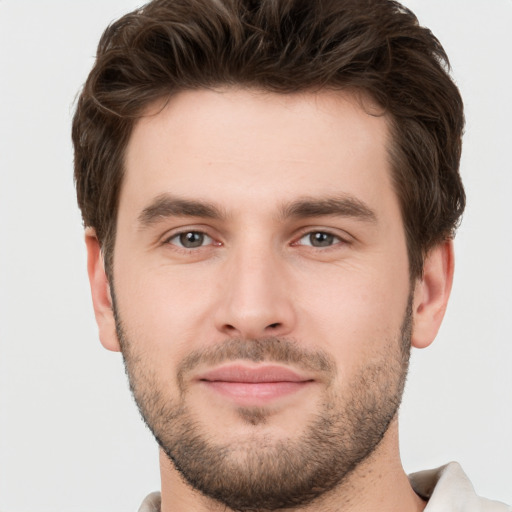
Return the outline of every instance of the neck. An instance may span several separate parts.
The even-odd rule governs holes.
[[[305,512],[361,512],[369,510],[379,510],[379,512],[422,512],[427,504],[415,494],[404,471],[400,462],[398,440],[398,425],[395,418],[383,439],[374,452],[354,470],[342,484],[310,504],[293,509],[287,508],[286,512],[300,511]],[[162,483],[162,499],[161,512],[230,512],[224,505],[204,496],[193,488],[184,480],[164,453],[160,450],[160,467]]]

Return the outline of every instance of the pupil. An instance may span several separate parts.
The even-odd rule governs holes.
[[[202,245],[204,240],[204,235],[201,233],[194,232],[185,233],[180,235],[180,242],[183,246],[187,248],[191,248],[198,247]]]
[[[327,233],[319,232],[317,232],[310,235],[310,240],[312,245],[316,247],[324,247],[332,245],[334,237],[334,235]]]

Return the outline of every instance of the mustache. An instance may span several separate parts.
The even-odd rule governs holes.
[[[332,356],[322,350],[310,350],[300,346],[296,341],[275,337],[267,337],[256,339],[231,338],[220,344],[191,352],[180,363],[178,367],[178,381],[183,384],[185,375],[201,365],[214,366],[226,362],[238,360],[248,361],[257,363],[262,362],[270,362],[291,365],[305,371],[326,374],[333,378],[336,373],[336,365]]]

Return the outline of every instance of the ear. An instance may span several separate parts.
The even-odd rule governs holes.
[[[413,322],[412,345],[417,348],[425,348],[432,343],[437,334],[444,316],[452,286],[454,269],[454,254],[452,241],[445,241],[432,249],[427,255],[424,262],[423,276],[416,281],[413,305]]]
[[[85,235],[85,239],[87,251],[87,267],[92,297],[94,311],[99,331],[100,340],[102,344],[106,349],[114,351],[120,351],[120,345],[117,336],[111,298],[110,289],[104,266],[103,256],[101,252],[101,248],[94,229],[90,228],[86,228]]]

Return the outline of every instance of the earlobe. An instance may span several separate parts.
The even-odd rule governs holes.
[[[87,267],[95,316],[99,331],[100,340],[102,344],[106,349],[114,351],[120,351],[120,346],[116,331],[109,283],[106,274],[102,255],[100,245],[93,228],[86,228],[85,235],[85,239],[87,251]]]
[[[437,245],[428,253],[425,259],[423,277],[417,280],[414,291],[413,312],[413,322],[412,345],[417,348],[425,348],[432,343],[438,332],[445,313],[452,286],[454,269],[454,261],[453,244],[451,240]]]

